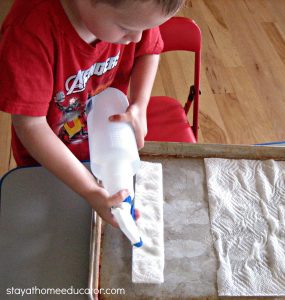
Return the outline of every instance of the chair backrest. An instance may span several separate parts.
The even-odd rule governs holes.
[[[193,105],[193,121],[192,128],[196,141],[198,138],[198,121],[199,105],[200,83],[201,52],[202,42],[202,38],[201,31],[197,24],[192,20],[188,18],[182,17],[173,17],[161,25],[160,28],[161,35],[164,42],[164,47],[163,52],[172,51],[177,51],[181,50],[194,52],[195,54],[194,86],[194,89],[190,90],[189,96],[184,108],[186,114],[188,113],[192,100],[194,100]],[[194,94],[191,93],[194,91]]]
[[[199,52],[201,49],[201,33],[200,29],[196,23],[192,20],[184,17],[173,17],[161,25],[160,28],[161,35],[164,41],[164,47],[163,52],[178,50],[182,50],[195,52]]]

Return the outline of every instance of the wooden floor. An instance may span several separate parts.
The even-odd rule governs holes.
[[[203,46],[201,88],[202,92],[200,106],[200,120],[199,143],[251,144],[264,142],[285,140],[285,0],[190,0],[186,8],[179,14],[194,19],[201,28],[203,37]],[[175,53],[162,58],[159,71],[153,92],[156,95],[166,94],[183,99],[187,96],[188,90],[187,82],[191,79],[193,66],[192,57],[182,54]],[[14,165],[10,149],[10,116],[0,112],[0,176]],[[0,0],[0,22],[6,13],[12,1],[8,0]]]

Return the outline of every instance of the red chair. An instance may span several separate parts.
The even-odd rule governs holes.
[[[178,100],[165,96],[157,96],[151,97],[147,111],[148,132],[145,141],[179,142],[196,143],[198,139],[198,117],[199,105],[200,83],[201,48],[201,31],[195,22],[187,18],[181,17],[173,17],[165,23],[160,26],[161,35],[164,41],[164,47],[163,52],[182,50],[186,51],[195,52],[195,58],[194,83],[190,88],[190,92],[184,107],[184,109]],[[191,127],[187,118],[187,114],[190,108],[192,101],[193,103],[193,124]]]

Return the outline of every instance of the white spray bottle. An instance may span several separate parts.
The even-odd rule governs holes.
[[[134,220],[131,212],[132,204],[132,199],[134,199],[134,187],[133,178],[140,166],[140,160],[134,133],[133,129],[129,123],[123,122],[110,122],[108,118],[112,115],[124,113],[129,105],[126,95],[119,90],[114,88],[107,88],[102,92],[91,98],[87,106],[87,119],[89,143],[91,170],[95,177],[102,181],[105,189],[112,195],[123,189],[127,189],[130,194],[119,206],[111,209],[111,211],[120,228],[134,246],[138,247],[142,246],[142,242],[139,231]]]

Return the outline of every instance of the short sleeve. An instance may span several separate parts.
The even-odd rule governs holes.
[[[164,44],[160,33],[159,27],[155,27],[155,28],[150,29],[143,32],[143,35],[141,40],[136,46],[136,50],[135,57],[136,57],[148,54],[159,54],[162,52]]]
[[[0,44],[0,110],[13,114],[19,114],[33,116],[42,116],[47,114],[50,100],[51,100],[53,89],[53,72],[48,49],[46,43],[37,34],[30,32],[21,26],[7,26],[2,34]]]

